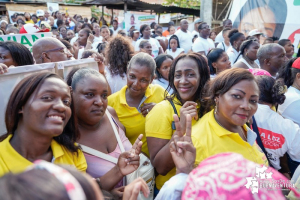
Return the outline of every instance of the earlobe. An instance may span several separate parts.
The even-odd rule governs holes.
[[[19,110],[18,114],[23,114],[23,107],[20,109]]]

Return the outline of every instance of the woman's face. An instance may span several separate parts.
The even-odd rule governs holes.
[[[143,30],[142,35],[143,33],[143,38],[149,38],[151,33],[150,31],[150,29],[151,31],[150,26],[148,26]]]
[[[178,44],[176,39],[171,39],[170,42],[170,47],[172,50],[176,50],[178,48]]]
[[[78,33],[81,29],[83,24],[82,23],[78,23],[76,27],[76,33]]]
[[[60,31],[60,33],[63,37],[64,38],[68,37],[67,36],[67,29],[65,28],[61,28]]]
[[[127,73],[127,81],[128,91],[131,95],[132,96],[138,96],[136,97],[144,96],[147,89],[149,85],[152,81],[153,80],[153,76],[151,75],[151,71],[149,67],[143,66],[141,66],[138,64],[133,63],[132,65],[131,63],[131,67]]]
[[[168,80],[169,73],[172,62],[173,61],[169,58],[168,58],[161,64],[160,68],[157,68],[158,71],[162,76],[165,80]]]
[[[108,102],[107,98],[108,94],[108,86],[106,81],[103,76],[101,78],[97,76],[92,75],[84,78],[77,83],[76,88],[73,92],[74,106],[76,115],[79,123],[82,123],[90,125],[94,125],[98,123],[102,118],[105,113],[107,106]]]
[[[214,41],[215,41],[216,35],[216,33],[215,32],[211,32],[210,37],[209,38],[213,40]]]
[[[70,89],[66,83],[62,80],[57,78],[52,77],[45,80],[44,82],[30,97],[19,113],[23,116],[20,121],[25,126],[27,126],[26,130],[30,130],[38,133],[52,138],[58,136],[63,132],[64,128],[69,120],[71,116],[71,107],[70,109],[71,102]]]
[[[246,56],[251,60],[253,61],[257,59],[257,52],[260,46],[258,42],[253,42],[245,52],[246,52]]]
[[[294,53],[294,49],[291,42],[289,41],[285,44],[284,48],[286,52],[286,56],[289,58],[291,58],[292,57]]]
[[[37,23],[37,18],[34,16],[32,16],[32,19],[34,23]]]
[[[234,40],[234,47],[238,52],[240,50],[240,46],[243,41],[245,41],[245,36],[244,35],[240,36],[235,42]]]
[[[93,29],[95,32],[95,34],[100,35],[100,28],[99,24],[95,23],[93,23]]]
[[[169,34],[170,32],[170,35],[173,35],[175,32],[175,28],[176,27],[172,26],[170,28]]]
[[[150,55],[151,57],[152,55],[152,45],[148,42],[144,44],[144,46],[141,50],[141,52],[144,52]]]
[[[106,40],[108,40],[110,37],[110,32],[108,28],[102,28],[101,32],[101,36]]]
[[[214,62],[213,65],[214,69],[215,68],[217,73],[219,73],[227,69],[230,69],[231,67],[231,63],[228,56],[226,52],[223,52],[220,57],[217,61],[218,62]]]
[[[200,75],[196,61],[190,58],[185,58],[178,61],[175,67],[174,81],[174,85],[181,98],[183,102],[181,103],[185,103],[187,101],[192,101],[199,86],[200,82]]]
[[[216,97],[217,105],[217,114],[220,118],[220,119],[226,123],[226,127],[241,126],[245,124],[254,114],[256,111],[258,106],[257,103],[259,99],[259,89],[257,83],[253,80],[251,81],[247,80],[243,80],[238,83],[230,88],[225,94]]]
[[[75,35],[73,30],[69,30],[67,33],[67,37],[68,39],[72,39]]]
[[[24,15],[25,19],[28,19],[29,21],[30,17],[30,14],[27,12],[26,11]]]
[[[9,66],[13,65],[14,66],[18,66],[18,65],[13,59],[11,55],[10,51],[2,47],[0,47],[0,63],[2,63],[9,67]]]
[[[78,43],[83,46],[85,46],[86,45],[88,36],[86,32],[82,30],[81,30],[78,35]]]
[[[239,26],[238,30],[246,35],[244,36],[248,36],[248,34],[251,30],[256,29],[257,29],[261,32],[268,37],[272,37],[274,33],[276,26],[276,21],[275,14],[267,7],[261,7],[253,9],[249,12],[243,17]]]

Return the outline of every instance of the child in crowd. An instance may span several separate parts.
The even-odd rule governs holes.
[[[166,54],[170,55],[175,59],[179,54],[184,52],[184,49],[182,48],[180,48],[179,40],[177,36],[176,35],[172,35],[170,38],[168,48],[166,51]]]

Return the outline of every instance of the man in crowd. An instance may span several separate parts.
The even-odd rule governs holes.
[[[40,26],[41,21],[44,21],[44,11],[42,10],[38,10],[37,9],[36,14],[39,19],[39,21],[37,23],[38,26]]]
[[[120,30],[122,29],[117,26],[119,25],[117,20],[113,20],[112,26],[113,26],[112,30],[113,32],[113,36],[116,36],[117,35],[119,30]]]
[[[228,28],[232,29],[232,21],[229,19],[225,19],[223,22],[223,29]],[[219,43],[224,41],[223,35],[223,31],[222,31],[216,36],[215,41],[215,43]]]
[[[250,31],[248,35],[249,36],[256,37],[258,40],[259,43],[261,38],[262,33],[262,31],[261,33],[258,29],[254,29]]]
[[[169,30],[171,26],[174,26],[174,22],[172,21],[171,20],[168,24],[168,29],[163,32],[162,34],[165,38],[166,37],[169,35],[170,35],[170,34]]]
[[[287,60],[286,53],[284,48],[278,44],[274,43],[270,43],[272,44],[266,44],[261,46],[258,51],[257,53],[257,57],[259,61],[261,69],[263,69],[267,71],[271,74],[273,78],[276,78],[276,75],[279,70],[284,64]]]
[[[193,45],[192,40],[193,39],[192,35],[188,29],[188,21],[185,19],[184,19],[180,21],[180,30],[176,31],[175,34],[178,38],[179,39],[180,47],[184,49],[186,54],[190,49],[191,51],[192,43]]]
[[[196,34],[197,36],[198,37],[199,37],[199,33],[198,28],[199,26],[203,21],[199,18],[195,20],[194,23],[194,31],[193,29],[192,33],[193,38]]]
[[[195,52],[200,53],[206,56],[210,49],[216,48],[215,47],[214,43],[209,37],[210,31],[210,27],[209,26],[205,21],[198,26],[199,36],[201,36],[197,38],[193,44],[192,49]]]

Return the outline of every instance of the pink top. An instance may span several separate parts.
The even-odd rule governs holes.
[[[87,173],[94,178],[100,178],[115,166],[115,164],[111,162],[92,155],[85,153],[84,154],[86,159],[87,165]],[[119,135],[124,147],[125,151],[129,151],[132,147],[132,145],[128,139],[125,135],[124,131],[121,129],[112,117],[113,120],[118,127]],[[118,144],[117,145],[114,151],[110,153],[107,154],[109,155],[118,158],[121,153],[122,153],[120,148]],[[121,180],[115,187],[115,188],[123,186],[123,180]]]

